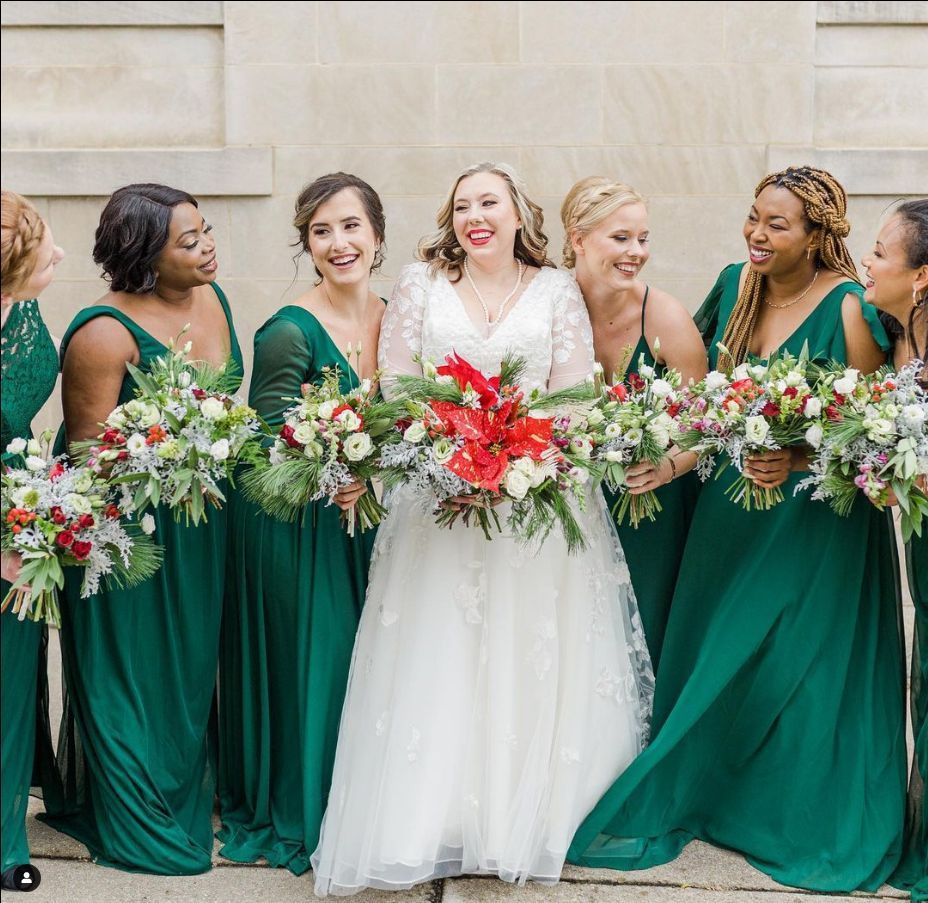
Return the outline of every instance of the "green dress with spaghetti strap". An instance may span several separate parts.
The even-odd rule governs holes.
[[[261,857],[298,875],[309,869],[328,796],[340,717],[357,626],[364,600],[374,530],[349,537],[340,521],[340,509],[321,500],[306,507],[304,516],[289,524],[266,516],[258,507],[236,493],[230,507],[230,543],[220,671],[220,747],[221,855],[238,862],[252,862]],[[283,413],[300,394],[300,384],[321,381],[323,367],[339,367],[343,391],[359,380],[320,322],[305,308],[287,305],[270,318],[256,334],[250,403],[274,429],[283,424]]]
[[[58,754],[65,799],[46,793],[47,823],[86,844],[96,862],[128,871],[178,875],[198,874],[210,869],[213,841],[211,818],[215,787],[215,751],[211,734],[227,546],[227,509],[209,510],[207,523],[192,527],[175,521],[172,512],[160,505],[154,512],[156,541],[165,549],[162,567],[151,579],[129,590],[106,590],[88,599],[80,599],[78,582],[68,581],[62,602],[62,652],[67,701]],[[141,371],[167,348],[115,307],[95,306],[79,311],[62,341],[62,358],[74,333],[95,317],[113,317],[127,328],[137,343]],[[241,370],[242,358],[226,297],[213,285],[228,322],[233,363]],[[117,401],[122,404],[134,397],[134,380],[127,372]]]
[[[29,855],[25,824],[36,739],[37,687],[41,668],[44,680],[43,623],[21,620],[9,609],[0,616],[0,638],[2,642],[0,693],[0,742],[2,746],[2,821],[0,825],[0,871],[28,863]],[[53,392],[58,372],[57,353],[36,301],[30,300],[14,304],[2,329],[2,374],[0,448],[4,463],[13,457],[4,451],[13,438],[32,438],[31,422]],[[0,583],[0,599],[5,598],[12,585],[3,579]]]
[[[658,671],[664,635],[683,551],[699,491],[699,478],[692,470],[658,489],[655,494],[662,507],[655,521],[643,520],[636,529],[627,522],[616,526],[629,569],[654,670]],[[636,372],[643,357],[644,363],[656,369],[659,375],[666,373],[666,367],[656,362],[646,338],[645,319],[649,290],[646,286],[641,315],[641,335],[631,357],[629,372]],[[603,488],[610,512],[621,496]]]
[[[895,590],[897,561],[883,515],[861,497],[845,519],[806,493],[792,495],[801,474],[792,474],[783,488],[786,499],[770,511],[746,511],[725,497],[729,474],[702,486],[684,552],[667,627],[655,697],[651,743],[610,788],[578,830],[570,851],[570,861],[590,866],[638,870],[671,860],[695,837],[742,853],[752,865],[784,884],[824,891],[875,890],[889,877],[901,855],[906,773],[902,651]],[[863,303],[861,286],[847,281],[830,292],[781,347],[797,356],[806,345],[814,360],[848,360],[841,311],[846,294],[857,294],[873,335],[885,350],[890,345],[872,307]],[[724,270],[705,308],[716,307],[710,364],[738,296],[739,265]]]

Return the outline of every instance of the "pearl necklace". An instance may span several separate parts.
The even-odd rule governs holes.
[[[786,309],[802,301],[812,288],[816,281],[819,271],[817,268],[811,282],[795,299],[783,304],[777,304],[770,302],[767,298],[765,292],[763,300],[765,304],[774,309]]]
[[[498,325],[508,304],[520,288],[524,271],[524,264],[518,260],[518,275],[516,283],[513,289],[503,300],[495,320],[491,319],[488,307],[477,287],[470,273],[466,256],[463,263],[464,272],[466,276],[475,296],[481,305],[483,310],[488,331],[494,326]]]

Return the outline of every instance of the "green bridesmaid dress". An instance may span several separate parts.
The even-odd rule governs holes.
[[[655,521],[643,520],[636,529],[627,522],[616,526],[629,569],[655,674],[658,670],[665,631],[682,555],[699,491],[699,478],[692,470],[655,491],[662,508]],[[636,372],[643,354],[645,364],[657,369],[662,376],[667,368],[657,364],[646,339],[645,318],[649,290],[646,286],[641,315],[641,335],[632,355],[629,368],[630,372]],[[603,488],[610,512],[621,496]]]
[[[36,739],[37,689],[40,667],[44,665],[43,645],[44,623],[18,619],[10,609],[0,615],[0,638],[2,642],[0,708],[2,747],[2,821],[0,825],[1,871],[30,862],[25,826]],[[31,300],[14,304],[2,329],[2,428],[0,432],[0,450],[5,464],[9,457],[4,451],[13,438],[31,438],[31,422],[54,390],[58,369],[57,353],[36,301]],[[12,584],[0,580],[0,599],[5,597]]]
[[[164,549],[163,565],[153,578],[130,590],[106,590],[91,598],[80,599],[78,582],[68,581],[62,607],[62,655],[68,702],[58,751],[65,799],[58,801],[46,793],[47,823],[85,843],[97,863],[129,871],[176,875],[198,874],[210,869],[213,840],[211,818],[215,789],[215,752],[210,729],[218,662],[228,518],[226,509],[208,511],[208,523],[193,527],[175,522],[173,514],[162,506],[153,511],[156,527],[154,538]],[[142,371],[168,349],[119,310],[103,305],[79,311],[62,341],[62,357],[74,332],[100,315],[115,318],[129,330],[137,343]],[[218,286],[212,285],[226,315],[235,365],[243,365],[227,300]],[[119,404],[133,398],[134,380],[127,374],[120,389]]]
[[[745,511],[723,495],[731,475],[704,484],[697,502],[667,626],[655,696],[651,743],[604,795],[577,832],[568,858],[586,866],[641,869],[671,860],[695,837],[743,853],[752,865],[782,883],[823,891],[874,890],[886,880],[901,857],[906,774],[902,647],[895,600],[896,560],[883,515],[861,498],[846,519],[806,493],[792,495],[801,474],[792,474],[783,489],[786,499],[771,511]],[[861,286],[847,281],[830,292],[782,347],[798,355],[806,343],[813,358],[823,361],[848,359],[840,309],[847,292],[862,296]],[[725,269],[703,309],[717,307],[710,362],[737,299],[740,265]],[[872,332],[885,349],[889,343],[872,307],[862,306]]]
[[[906,548],[908,578],[915,608],[915,628],[913,642],[911,681],[911,710],[915,751],[909,785],[909,796],[906,819],[906,841],[903,859],[892,880],[892,884],[911,890],[912,900],[921,903],[928,901],[928,806],[925,799],[925,789],[928,782],[928,529],[923,529],[922,538],[912,537]]]
[[[366,589],[374,531],[348,536],[340,521],[340,509],[321,500],[308,506],[303,517],[290,524],[270,518],[255,505],[236,494],[230,513],[230,544],[220,670],[220,749],[221,855],[238,862],[252,862],[261,857],[298,875],[309,869],[329,791],[340,717],[356,631]],[[269,319],[256,334],[250,402],[273,428],[282,425],[284,411],[300,393],[301,384],[321,381],[323,367],[339,367],[344,391],[359,379],[317,319],[301,306],[286,306]]]

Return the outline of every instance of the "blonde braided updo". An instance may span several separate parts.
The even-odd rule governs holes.
[[[849,250],[844,241],[851,230],[846,218],[847,194],[842,185],[827,171],[808,166],[789,168],[766,176],[757,186],[754,193],[755,199],[767,186],[786,188],[802,201],[809,231],[818,230],[819,234],[814,250],[817,268],[825,268],[859,283],[859,277]],[[750,270],[725,329],[722,342],[731,354],[720,353],[718,365],[720,369],[740,364],[747,356],[766,286],[766,276]]]
[[[45,234],[45,223],[31,202],[14,192],[3,190],[0,205],[0,243],[2,247],[2,272],[0,276],[0,284],[4,293],[12,293],[27,283],[36,265],[38,252]]]

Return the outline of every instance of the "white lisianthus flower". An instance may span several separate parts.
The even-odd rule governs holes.
[[[269,449],[268,456],[269,461],[272,466],[277,466],[283,463],[286,458],[282,450],[282,446],[278,443],[276,443]]]
[[[161,412],[158,407],[152,404],[143,404],[139,419],[139,425],[146,429],[159,423],[161,418]]]
[[[86,493],[93,487],[93,477],[91,473],[86,470],[81,470],[74,476],[73,485],[76,493]]]
[[[372,382],[370,378],[366,378],[361,381],[360,386],[361,392],[366,395],[370,393],[372,386]]]
[[[848,395],[853,393],[857,385],[860,371],[853,368],[847,368],[844,372],[843,376],[835,381],[833,385],[834,391],[842,395]]]
[[[612,439],[620,437],[622,433],[620,425],[614,422],[610,422],[605,428],[604,433],[607,438]]]
[[[149,535],[154,534],[156,527],[156,523],[152,514],[145,514],[140,521],[140,527],[144,534]]]
[[[748,378],[749,374],[749,369],[747,363],[742,363],[735,368],[732,374],[732,381],[736,381]]]
[[[170,438],[157,445],[156,456],[164,460],[175,460],[181,457],[182,453],[181,447],[176,439]]]
[[[210,456],[217,462],[227,460],[230,454],[230,446],[228,440],[223,438],[214,442],[210,447]]]
[[[536,468],[535,462],[529,457],[520,457],[512,462],[512,467],[519,471],[529,478],[531,479],[535,474]]]
[[[803,383],[804,379],[803,375],[799,370],[793,369],[787,373],[785,380],[787,386],[792,387],[797,387]]]
[[[317,441],[311,441],[304,447],[304,455],[308,458],[313,459],[317,459],[322,457],[324,450],[323,445]]]
[[[673,388],[670,383],[663,379],[658,378],[654,381],[651,388],[652,393],[659,398],[665,398],[673,392]]]
[[[884,444],[894,435],[894,423],[887,419],[881,418],[877,418],[872,420],[864,420],[864,425],[867,429],[867,435],[870,440]]]
[[[207,397],[201,402],[200,407],[201,412],[204,417],[209,420],[214,421],[221,419],[226,413],[226,409],[224,404],[220,399],[213,397]]]
[[[422,363],[423,376],[428,379],[434,379],[438,376],[435,364],[430,360],[424,360]]]
[[[38,440],[29,438],[26,449],[29,456],[41,456],[42,452],[42,447]]]
[[[435,440],[432,447],[433,456],[438,463],[444,465],[453,457],[455,450],[454,444],[447,438],[442,437]]]
[[[300,421],[294,429],[293,438],[301,444],[305,445],[316,437],[316,431],[315,427],[311,422],[305,421]]]
[[[28,442],[22,438],[15,438],[6,446],[6,451],[11,454],[22,454],[26,450]]]
[[[360,461],[370,455],[374,447],[373,442],[367,433],[360,432],[353,434],[346,439],[344,443],[344,449],[346,457],[351,461]]]
[[[141,414],[143,409],[142,402],[137,399],[133,399],[124,404],[124,409],[126,416],[134,420],[138,418]]]
[[[70,493],[65,496],[64,500],[65,504],[73,510],[78,515],[88,514],[92,513],[92,506],[90,501],[84,496],[77,493]]]
[[[817,449],[820,447],[824,435],[822,426],[818,424],[814,424],[805,431],[805,440],[812,448]]]
[[[916,404],[905,405],[901,413],[904,420],[911,425],[916,426],[924,422],[928,416],[924,406]]]
[[[611,450],[606,452],[605,456],[606,460],[615,463],[621,463],[624,459],[624,453],[620,450]]]
[[[590,426],[596,427],[603,423],[605,417],[601,410],[597,408],[592,408],[587,416],[587,421]]]
[[[356,413],[352,410],[347,410],[340,413],[336,419],[343,427],[347,432],[355,432],[361,428],[362,422]]]
[[[523,500],[531,488],[531,480],[524,472],[512,466],[508,471],[504,481],[504,485],[507,492],[510,496],[517,500]]]
[[[647,429],[651,434],[659,445],[663,447],[667,447],[671,444],[674,427],[674,421],[665,412],[656,417],[647,425]]]
[[[750,416],[745,419],[745,436],[747,440],[752,443],[759,444],[763,442],[769,433],[769,425],[766,419],[762,416]]]
[[[806,402],[804,409],[804,414],[806,417],[813,418],[820,416],[822,408],[821,401],[815,397],[810,397]]]
[[[722,373],[718,371],[710,371],[705,378],[706,389],[710,391],[714,391],[723,388],[728,385],[729,382],[726,376]]]
[[[766,377],[768,370],[768,366],[761,364],[756,364],[748,366],[748,373],[755,382],[762,382]]]
[[[638,369],[639,376],[640,376],[644,379],[651,379],[655,374],[654,368],[646,364],[642,364]]]
[[[582,458],[586,459],[590,458],[592,451],[592,443],[590,439],[586,437],[576,437],[570,441],[570,450],[575,454]]]
[[[178,385],[182,388],[188,388],[192,381],[190,372],[185,370],[180,373],[178,377]]]
[[[123,407],[122,409],[121,407],[114,410],[105,421],[108,426],[118,429],[122,429],[126,423],[126,418]]]
[[[10,497],[13,507],[22,508],[33,508],[38,502],[38,494],[36,490],[28,487],[20,487],[12,492]]]
[[[426,436],[427,432],[423,424],[419,421],[414,421],[404,432],[403,437],[404,441],[415,444],[423,440]]]
[[[130,455],[137,458],[145,449],[146,445],[145,438],[139,433],[133,433],[127,440],[126,447]]]
[[[637,446],[643,440],[643,431],[638,428],[632,428],[625,433],[624,438],[627,444],[634,446]]]
[[[331,420],[337,403],[333,401],[325,401],[318,406],[317,416],[323,420]]]

